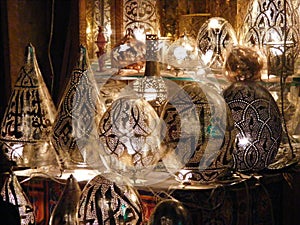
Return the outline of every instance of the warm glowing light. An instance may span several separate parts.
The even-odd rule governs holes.
[[[239,139],[239,145],[244,146],[244,147],[248,145],[250,142],[248,138],[247,137],[243,137]]]
[[[107,24],[105,27],[106,33],[108,37],[110,37],[112,33],[112,30],[110,24]]]
[[[187,50],[184,46],[180,46],[176,48],[175,47],[174,54],[177,60],[182,60],[187,57]]]
[[[86,34],[89,35],[91,34],[91,28],[89,24],[88,23],[86,30]]]
[[[145,42],[146,38],[145,29],[143,28],[139,28],[135,27],[133,30],[134,37],[138,40],[144,42]]]
[[[211,29],[220,29],[221,27],[221,26],[218,20],[214,18],[213,18],[209,21],[208,28]]]

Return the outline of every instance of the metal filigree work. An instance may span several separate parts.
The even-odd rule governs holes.
[[[42,166],[57,165],[55,155],[50,143],[49,135],[52,130],[52,126],[55,118],[56,110],[41,73],[36,59],[34,47],[30,44],[26,47],[25,60],[25,64],[21,69],[13,90],[2,121],[0,138],[2,149],[9,159],[17,163],[15,164],[20,167],[29,167],[33,168]]]
[[[58,108],[58,113],[54,124],[53,133],[51,137],[52,143],[59,155],[64,167],[80,166],[85,165],[85,158],[87,151],[86,147],[97,139],[96,127],[104,109],[99,99],[99,94],[95,80],[92,72],[88,70],[86,50],[82,45],[80,48],[80,54],[78,63],[72,72],[70,79]]]
[[[18,209],[21,220],[21,225],[32,225],[36,224],[35,221],[35,216],[32,204],[31,203],[22,188],[15,174],[11,173],[10,175],[5,182],[3,186],[1,191],[1,195],[3,198],[3,200],[11,203],[17,207]]]
[[[119,225],[124,224],[128,225],[130,224],[141,225],[143,221],[143,212],[141,202],[139,197],[137,193],[134,189],[129,186],[124,186],[126,185],[119,186],[115,183],[107,179],[100,175],[98,175],[89,182],[84,188],[82,192],[79,204],[78,217],[80,225],[81,224],[97,225],[100,224],[112,224]]]
[[[277,153],[281,141],[282,131],[281,116],[277,105],[270,93],[263,87],[252,81],[243,81],[234,83],[224,91],[224,97],[232,112],[233,119],[235,122],[235,126],[238,130],[233,152],[234,163],[234,167],[239,170],[262,170],[272,163]]]
[[[148,33],[157,34],[159,31],[159,26],[158,22],[159,16],[156,7],[157,2],[152,0],[124,0],[124,24],[123,26],[126,32],[129,28],[133,30],[136,28],[144,30],[144,33]]]
[[[222,71],[227,52],[226,50],[234,45],[237,45],[238,41],[237,40],[236,34],[232,26],[228,21],[223,18],[218,17],[214,17],[207,20],[201,27],[198,33],[197,38],[197,45],[199,49],[199,57],[201,58],[205,65],[209,67],[212,71],[216,71],[220,72]]]
[[[267,52],[266,45],[270,42],[277,43],[292,42],[294,46],[294,57],[297,57],[299,50],[299,33],[298,29],[299,19],[298,12],[292,8],[294,7],[289,0],[284,1],[278,0],[252,0],[249,5],[239,36],[241,43],[252,46],[254,45],[259,47],[267,56]]]
[[[121,173],[128,173],[129,177],[131,172],[137,177],[142,176],[145,171],[153,169],[162,156],[162,150],[160,147],[160,121],[155,111],[147,101],[142,99],[123,97],[114,101],[109,109],[104,113],[99,126],[99,139],[104,145],[105,154],[110,158],[109,165],[112,169]]]
[[[232,148],[235,133],[233,123],[230,112],[226,110],[226,104],[222,97],[214,90],[207,86],[196,83],[191,83],[184,86],[181,92],[176,95],[165,105],[162,113],[162,117],[166,124],[167,130],[167,134],[165,138],[165,142],[168,148],[176,150],[176,157],[168,163],[176,163],[178,160],[185,164],[184,168],[178,172],[177,176],[178,180],[186,182],[194,181],[199,182],[211,182],[217,180],[231,165],[232,155]],[[189,129],[184,128],[186,125]]]

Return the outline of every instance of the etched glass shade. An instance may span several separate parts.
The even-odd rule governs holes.
[[[294,69],[294,61],[299,52],[299,19],[298,12],[293,9],[292,1],[288,0],[283,1],[279,0],[252,0],[250,3],[241,28],[239,34],[240,43],[251,47],[254,46],[258,47],[264,53],[268,60],[273,59],[269,66],[277,66],[281,70],[270,70],[268,75],[280,75],[281,72],[285,76],[291,75]],[[279,49],[285,48],[284,53]],[[275,74],[270,74],[271,72],[275,72]]]
[[[199,51],[199,56],[202,60],[205,65],[209,67],[212,71],[216,72],[220,72],[222,71],[227,52],[226,50],[234,45],[238,45],[236,34],[232,26],[228,21],[223,18],[219,17],[214,17],[209,19],[203,24],[199,30],[197,37],[197,44]]]
[[[176,174],[176,179],[181,182],[196,183],[207,183],[216,182],[231,168],[232,162],[232,148],[234,141],[235,132],[230,112],[222,96],[213,88],[207,85],[196,82],[190,82],[183,86],[182,89],[173,94],[173,95],[163,107],[161,117],[166,124],[166,128],[167,132],[164,138],[164,143],[168,149],[173,149],[168,152],[167,156],[162,158],[164,164],[170,173]]]
[[[35,216],[33,207],[27,196],[21,186],[16,176],[12,171],[4,184],[1,191],[1,195],[3,198],[3,200],[9,202],[17,207],[20,217],[21,221],[21,225],[34,225],[36,224],[35,220]]]
[[[51,140],[55,149],[58,154],[63,169],[74,169],[88,166],[86,163],[86,155],[91,153],[91,146],[97,146],[97,125],[104,111],[104,107],[100,101],[100,97],[94,76],[88,64],[87,57],[86,48],[80,45],[78,61],[72,72],[70,78],[58,107],[58,111],[53,128],[53,132],[51,136]]]
[[[49,136],[52,131],[56,110],[49,92],[44,81],[36,59],[35,50],[33,46],[30,43],[26,48],[24,65],[21,69],[13,89],[2,121],[0,137],[1,147],[2,151],[6,154],[8,159],[16,163],[16,167],[23,168],[42,168],[57,167],[56,154],[50,142]]]
[[[139,196],[133,187],[125,183],[123,178],[114,174],[113,180],[117,179],[122,180],[122,184],[116,183],[110,180],[110,175],[104,174],[102,175],[98,175],[88,182],[84,188],[81,195],[79,205],[78,214],[79,224],[88,224],[92,225],[105,224],[113,224],[117,225],[128,224],[142,225],[144,217],[142,204]]]
[[[104,114],[99,125],[99,138],[104,147],[103,153],[99,152],[102,158],[104,158],[108,168],[115,172],[117,172],[130,179],[131,182],[136,183],[143,183],[148,182],[149,175],[163,155],[164,150],[160,145],[160,137],[162,130],[161,124],[158,115],[152,107],[146,100],[134,97],[121,97],[113,102],[109,109]]]

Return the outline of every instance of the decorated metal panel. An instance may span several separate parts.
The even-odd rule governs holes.
[[[56,110],[49,92],[44,81],[36,59],[35,50],[32,44],[30,44],[26,47],[25,56],[25,61],[24,65],[21,69],[11,95],[2,121],[0,137],[1,147],[4,152],[7,156],[9,160],[14,161],[18,167],[29,167],[33,168],[52,165],[57,165],[55,154],[50,142],[49,134],[51,133],[53,124],[55,118]]]
[[[31,203],[22,188],[16,176],[12,172],[5,182],[3,186],[1,191],[1,195],[3,198],[3,200],[11,203],[17,207],[20,215],[21,221],[21,225],[33,225],[36,223],[35,220],[35,216],[32,204]]]
[[[175,152],[174,157],[166,165],[179,162],[184,166],[177,174],[177,179],[181,181],[210,182],[214,181],[220,177],[232,164],[232,147],[234,140],[235,133],[233,123],[229,109],[226,108],[226,103],[221,95],[215,90],[205,85],[196,82],[192,82],[184,86],[180,92],[173,96],[165,106],[162,113],[162,117],[166,124],[167,130],[167,134],[165,137],[165,143],[169,149],[173,149]]]
[[[141,203],[138,195],[136,191],[130,186],[124,185],[120,185],[120,186],[113,182],[100,175],[98,175],[88,182],[84,188],[80,199],[78,215],[80,225],[81,224],[96,225],[100,224],[107,225],[141,225],[143,221],[143,211]]]
[[[53,145],[58,153],[63,167],[68,168],[82,166],[86,166],[85,158],[82,156],[88,154],[87,146],[92,143],[95,143],[96,138],[96,128],[104,109],[100,101],[99,94],[93,74],[88,68],[86,51],[85,47],[81,46],[78,63],[73,70],[68,84],[66,88],[58,108],[58,112],[54,124],[53,132],[51,138]]]
[[[297,28],[299,23],[299,15],[297,10],[294,10],[294,6],[290,0],[253,0],[249,2],[248,7],[247,13],[245,15],[240,32],[240,40],[241,44],[251,46],[255,45],[264,51],[267,56],[267,47],[266,49],[268,43],[274,43],[293,42],[293,47],[294,57],[296,58],[299,52],[299,32]]]
[[[237,170],[261,170],[267,167],[274,159],[277,153],[281,141],[282,131],[281,116],[278,107],[271,94],[262,86],[253,81],[240,81],[233,84],[224,91],[224,97],[231,110],[235,126],[238,130],[233,152],[234,166]]]
[[[235,45],[238,43],[237,39],[236,34],[232,26],[228,21],[223,18],[219,17],[212,17],[203,24],[199,30],[197,37],[197,45],[199,49],[199,56],[202,60],[206,66],[208,66],[211,70],[220,72],[222,71],[227,52],[225,51],[233,45]]]

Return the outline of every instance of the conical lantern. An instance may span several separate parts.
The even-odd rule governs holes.
[[[62,194],[61,195],[57,204],[52,212],[50,220],[49,225],[78,225],[78,218],[77,214],[79,201],[81,193],[81,190],[77,181],[73,176],[72,174],[68,179],[65,187]]]
[[[128,184],[125,184],[123,177],[115,174],[107,174],[103,175],[98,175],[89,182],[87,183],[82,192],[80,199],[78,215],[80,225],[81,224],[88,224],[92,225],[105,224],[115,225],[130,224],[139,225],[143,224],[144,217],[142,204],[139,196],[133,187]],[[111,180],[112,176],[114,180],[119,180],[118,184]]]
[[[58,107],[58,112],[54,124],[53,132],[51,136],[51,140],[55,149],[59,154],[64,169],[68,168],[72,169],[73,168],[86,167],[86,154],[90,154],[87,149],[89,144],[93,145],[97,141],[96,126],[104,108],[101,104],[98,90],[94,76],[88,64],[87,57],[86,48],[80,45],[80,50],[78,62],[73,71],[62,98]]]
[[[26,48],[24,65],[21,69],[10,98],[2,122],[0,137],[1,147],[8,159],[15,162],[17,167],[27,167],[31,168],[53,166],[57,167],[57,163],[54,151],[51,145],[49,136],[52,130],[52,126],[55,118],[56,110],[41,73],[36,59],[35,50],[32,44],[29,44]]]
[[[31,203],[22,188],[16,176],[12,171],[10,175],[5,182],[3,188],[2,186],[1,195],[3,199],[3,200],[9,202],[14,205],[17,206],[21,220],[21,225],[34,225],[35,223],[35,216],[32,204]]]

